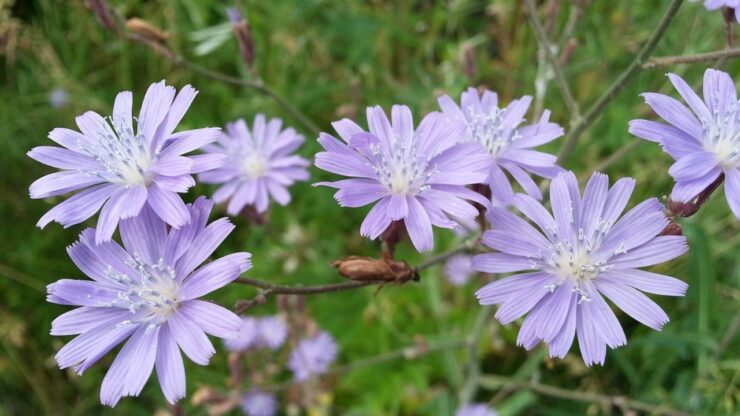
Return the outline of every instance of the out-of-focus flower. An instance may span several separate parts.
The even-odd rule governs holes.
[[[369,134],[349,119],[343,119],[332,124],[344,142],[322,132],[318,140],[325,150],[316,155],[316,167],[352,178],[333,182],[323,182],[316,184],[340,189],[334,196],[341,206],[358,207],[377,202],[361,225],[360,234],[371,239],[379,237],[393,221],[402,221],[414,246],[420,252],[433,249],[433,225],[445,228],[456,228],[457,224],[451,217],[465,220],[475,218],[479,212],[467,200],[489,205],[487,200],[464,186],[484,182],[491,165],[490,158],[478,142],[458,143],[466,127],[460,122],[447,119],[439,113],[427,114],[415,130],[410,108],[396,104],[392,110],[391,122],[380,107],[367,108]]]
[[[682,78],[674,74],[667,75],[689,107],[668,96],[655,93],[642,94],[648,105],[662,118],[670,124],[665,124],[647,120],[631,120],[629,131],[638,137],[661,144],[664,150],[676,160],[669,170],[669,174],[675,179],[676,183],[671,194],[671,200],[682,202],[692,201],[703,191],[708,188],[723,174],[726,182],[725,191],[728,204],[736,217],[740,219],[740,106],[733,81],[727,73],[712,69],[707,69],[704,75],[704,100],[700,98]]]
[[[229,351],[244,351],[253,346],[257,340],[259,336],[257,328],[257,318],[251,317],[241,317],[242,321],[236,337],[225,340],[224,344]]]
[[[300,381],[306,380],[313,376],[326,373],[336,358],[338,352],[338,348],[336,343],[331,335],[325,332],[320,332],[313,337],[301,339],[292,352],[289,359],[288,367],[293,373],[295,380]]]
[[[491,409],[487,404],[481,403],[474,403],[462,407],[457,409],[454,416],[497,416],[497,412]]]
[[[565,357],[577,333],[582,356],[587,365],[604,362],[607,346],[614,348],[627,344],[626,337],[617,318],[604,299],[602,294],[634,319],[655,330],[660,330],[670,319],[660,307],[641,292],[672,296],[683,296],[687,287],[685,283],[672,277],[644,271],[638,268],[666,262],[688,251],[684,236],[658,236],[668,223],[663,207],[656,198],[643,201],[620,218],[634,187],[634,179],[622,178],[609,189],[608,176],[598,173],[593,174],[581,198],[576,178],[571,171],[557,176],[550,184],[550,198],[554,217],[537,201],[523,193],[512,198],[512,204],[540,229],[506,210],[494,208],[489,216],[493,229],[484,233],[483,244],[500,252],[476,255],[473,259],[473,266],[476,270],[489,273],[504,273],[534,270],[502,279],[484,286],[476,294],[481,305],[502,304],[494,316],[503,324],[507,324],[528,313],[519,332],[517,343],[530,350],[542,340],[548,345],[550,357]]]
[[[268,348],[272,350],[276,350],[284,344],[288,334],[288,328],[287,323],[284,318],[278,315],[258,318],[254,317],[243,317],[241,326],[237,337],[225,341],[225,346],[231,351],[244,351],[250,348]]]
[[[62,88],[56,88],[49,92],[48,99],[49,103],[52,107],[57,108],[62,108],[68,104],[68,94],[66,90]]]
[[[452,285],[459,286],[466,284],[475,273],[475,271],[472,266],[472,256],[461,254],[452,257],[446,261],[443,269],[445,277]]]
[[[242,409],[247,416],[273,416],[277,413],[278,405],[277,401],[273,395],[269,393],[255,389],[245,394],[242,401]]]
[[[225,155],[227,161],[222,167],[199,175],[199,180],[206,183],[223,184],[213,195],[214,202],[221,203],[229,200],[227,211],[230,215],[237,215],[248,205],[253,205],[260,214],[267,210],[270,197],[282,206],[288,204],[292,198],[286,189],[297,181],[307,180],[309,176],[307,168],[311,162],[293,153],[304,143],[304,137],[291,128],[281,130],[282,120],[275,118],[266,121],[264,114],[258,114],[250,130],[244,120],[240,119],[233,123],[227,124],[225,133],[220,136],[218,142],[205,148],[208,155]]]
[[[80,375],[117,345],[128,338],[103,380],[100,395],[102,404],[114,406],[122,396],[138,396],[155,366],[162,391],[168,402],[173,403],[185,395],[185,371],[180,353],[180,349],[195,363],[205,365],[215,351],[206,334],[224,338],[236,337],[241,321],[234,313],[220,306],[196,299],[228,284],[251,266],[249,253],[235,253],[210,262],[198,268],[214,251],[234,228],[225,218],[206,225],[213,203],[201,197],[194,204],[186,206],[193,220],[182,228],[167,230],[166,224],[146,205],[137,217],[120,222],[123,247],[113,241],[96,244],[94,240],[95,229],[86,229],[78,242],[67,248],[71,259],[93,281],[62,279],[48,286],[48,301],[56,304],[81,306],[58,317],[52,324],[51,335],[79,335],[58,351],[55,358],[60,368],[72,368]]]
[[[740,0],[704,0],[704,5],[707,9],[711,11],[716,10],[722,7],[726,7],[730,9],[733,9],[735,18],[738,23],[740,23]]]
[[[39,162],[63,170],[44,176],[30,185],[30,198],[46,198],[80,190],[80,192],[52,208],[36,224],[42,228],[53,220],[66,227],[83,222],[101,210],[95,234],[95,243],[109,241],[120,220],[137,216],[144,207],[149,207],[156,215],[174,228],[180,228],[191,220],[189,211],[177,193],[184,192],[195,183],[191,175],[221,166],[225,157],[219,154],[188,156],[183,155],[217,139],[220,129],[206,128],[173,133],[197,93],[191,86],[185,86],[176,97],[175,89],[162,82],[151,85],[147,91],[138,118],[132,119],[132,92],[120,92],[116,98],[112,117],[104,118],[91,110],[76,118],[81,133],[65,128],[54,129],[49,134],[49,138],[64,147],[42,146],[32,149],[27,155]],[[133,126],[134,119],[137,125],[136,133]]]
[[[259,335],[258,344],[269,349],[276,350],[284,344],[288,334],[288,325],[284,318],[276,315],[276,316],[261,317],[258,322],[258,331]]]
[[[525,96],[511,102],[506,108],[499,108],[497,94],[486,89],[481,96],[474,87],[462,93],[459,107],[447,94],[438,98],[438,102],[445,116],[463,122],[466,127],[465,133],[461,138],[462,142],[478,142],[484,146],[492,161],[488,181],[494,202],[505,205],[514,194],[511,184],[504,171],[508,172],[520,185],[525,192],[536,199],[541,199],[542,195],[538,187],[529,175],[532,173],[550,179],[563,170],[556,165],[556,156],[533,150],[533,148],[554,140],[563,135],[563,128],[555,123],[549,122],[550,111],[545,111],[538,122],[520,127],[531,102],[531,97]]]

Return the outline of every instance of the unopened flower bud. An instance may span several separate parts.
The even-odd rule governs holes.
[[[113,14],[106,0],[86,0],[85,5],[91,10],[102,27],[108,30],[116,31],[116,23],[113,17]]]
[[[336,268],[341,275],[351,280],[364,281],[383,281],[403,283],[410,280],[419,281],[418,271],[410,266],[404,261],[398,261],[386,258],[382,259],[376,259],[369,257],[351,256],[344,259],[335,261],[331,265]]]
[[[247,65],[248,68],[252,69],[254,65],[255,57],[254,42],[252,36],[251,28],[247,20],[245,20],[237,8],[229,8],[227,11],[238,45],[241,57]]]
[[[675,235],[679,236],[683,234],[681,226],[677,223],[672,222],[667,225],[659,235],[663,236],[666,235]]]

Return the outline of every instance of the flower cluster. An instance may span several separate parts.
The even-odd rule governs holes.
[[[380,107],[367,108],[367,130],[347,118],[331,123],[339,138],[322,132],[317,139],[324,150],[315,155],[315,166],[347,179],[314,184],[338,189],[334,198],[344,207],[372,206],[360,227],[360,234],[371,239],[404,231],[419,253],[434,248],[434,228],[484,230],[481,243],[495,252],[449,257],[443,271],[452,285],[464,285],[474,273],[513,274],[487,284],[475,293],[480,305],[500,305],[494,317],[505,325],[525,316],[516,343],[528,349],[544,342],[551,357],[565,357],[576,338],[585,364],[604,364],[607,349],[626,345],[626,336],[608,300],[643,325],[659,331],[670,319],[645,293],[683,297],[688,285],[676,278],[640,269],[674,259],[688,251],[686,237],[665,231],[676,225],[674,203],[700,205],[723,180],[730,209],[740,219],[740,103],[730,75],[709,68],[705,73],[702,99],[675,73],[667,76],[688,106],[663,94],[645,93],[645,101],[666,123],[640,119],[630,122],[630,133],[658,144],[676,161],[667,172],[676,180],[667,209],[656,197],[626,209],[636,181],[623,177],[610,186],[608,176],[594,172],[582,193],[574,173],[558,167],[556,156],[533,149],[563,136],[563,127],[553,122],[547,109],[535,122],[523,125],[532,99],[527,95],[500,108],[496,93],[471,88],[462,93],[459,104],[446,95],[437,100],[442,111],[425,114],[416,126],[409,106],[393,105],[389,118]],[[185,372],[181,352],[203,366],[216,351],[207,335],[222,338],[230,352],[230,365],[250,353],[275,354],[289,338],[286,316],[239,317],[227,309],[199,298],[232,282],[252,265],[249,252],[234,253],[206,262],[235,227],[225,217],[208,223],[214,202],[202,197],[187,205],[179,196],[195,184],[194,173],[204,183],[221,185],[212,196],[215,203],[226,203],[227,214],[236,215],[246,208],[265,213],[272,199],[282,206],[290,202],[289,186],[309,179],[309,161],[295,154],[305,138],[278,119],[257,115],[250,129],[243,119],[227,125],[224,134],[214,127],[174,132],[198,92],[190,86],[176,90],[162,82],[150,85],[137,118],[132,115],[132,93],[119,92],[109,118],[90,111],[76,118],[79,131],[58,128],[48,136],[62,147],[40,146],[27,153],[31,158],[61,171],[44,176],[30,185],[31,198],[49,198],[79,191],[50,210],[37,223],[42,228],[53,220],[67,227],[84,222],[100,211],[96,228],[87,228],[68,249],[69,257],[90,280],[62,279],[48,286],[48,302],[77,307],[52,321],[52,336],[77,336],[55,354],[58,365],[81,374],[118,345],[123,344],[101,384],[100,400],[113,407],[122,397],[139,395],[154,368],[166,400],[172,403],[185,396]],[[310,326],[308,336],[296,342],[286,365],[298,383],[326,373],[339,354],[333,336]],[[273,416],[278,409],[275,396],[251,386],[239,403],[249,416]],[[496,415],[487,405],[473,404],[457,410],[456,415]],[[549,179],[549,210],[532,175]],[[725,6],[738,10],[739,1],[704,1],[709,10]],[[390,270],[395,263],[391,248],[381,260],[369,260]],[[118,228],[122,245],[112,239]]]

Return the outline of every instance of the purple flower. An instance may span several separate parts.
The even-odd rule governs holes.
[[[175,89],[162,81],[149,86],[136,122],[137,128],[134,134],[132,119],[132,93],[127,91],[119,93],[115,101],[112,117],[104,118],[91,110],[76,118],[81,133],[65,128],[54,129],[49,134],[49,138],[64,147],[42,146],[32,149],[27,155],[40,162],[63,170],[42,177],[30,185],[30,198],[46,198],[80,190],[80,192],[54,207],[39,220],[37,224],[41,229],[53,220],[66,227],[83,222],[102,208],[98,221],[95,239],[96,243],[109,241],[120,220],[135,217],[146,206],[173,228],[179,228],[190,222],[190,213],[177,193],[184,192],[195,183],[191,175],[211,169],[223,163],[223,155],[202,155],[186,157],[182,155],[215,140],[219,130],[212,127],[173,133],[198,91],[187,85],[175,97]]]
[[[704,5],[706,9],[711,11],[716,10],[722,7],[726,7],[734,10],[734,15],[738,23],[740,23],[740,0],[705,0]]]
[[[471,256],[462,254],[451,257],[451,258],[446,261],[443,269],[445,277],[452,285],[459,286],[466,284],[476,271],[472,267]]]
[[[307,180],[309,176],[307,168],[311,162],[294,154],[304,141],[304,137],[298,134],[291,127],[281,131],[282,120],[275,118],[266,121],[264,114],[257,114],[251,132],[243,118],[226,125],[226,133],[221,135],[217,144],[205,147],[207,154],[225,154],[228,158],[226,163],[218,169],[199,175],[199,180],[206,183],[223,184],[213,196],[215,202],[220,203],[230,200],[227,209],[228,215],[236,215],[248,205],[254,205],[259,213],[267,211],[270,197],[283,206],[289,203],[291,198],[287,188],[297,181]]]
[[[233,338],[224,340],[225,347],[230,351],[235,351],[242,352],[255,345],[255,344],[259,336],[257,321],[258,322],[257,318],[249,317],[241,317],[242,322],[239,328],[237,336]]]
[[[519,332],[517,343],[530,350],[542,340],[548,345],[550,357],[564,357],[577,334],[582,356],[587,365],[604,362],[607,346],[615,348],[626,344],[626,338],[618,320],[604,299],[602,294],[634,319],[655,330],[660,330],[670,319],[660,307],[641,292],[672,296],[683,296],[688,285],[675,278],[637,269],[671,260],[688,251],[684,236],[658,236],[668,223],[663,206],[654,198],[641,202],[620,218],[636,183],[630,178],[621,178],[609,189],[607,176],[599,173],[593,174],[581,198],[576,178],[571,171],[557,176],[550,184],[550,198],[554,217],[538,202],[522,193],[512,198],[512,204],[538,227],[500,208],[493,208],[490,217],[493,229],[484,234],[483,243],[500,252],[477,255],[473,259],[473,267],[479,271],[490,273],[533,271],[504,278],[483,287],[476,294],[481,305],[502,304],[495,316],[502,324],[507,324],[528,313]]]
[[[287,324],[283,318],[279,316],[272,316],[259,318],[247,317],[242,317],[242,323],[237,337],[233,339],[229,339],[225,341],[225,346],[231,351],[244,351],[250,348],[264,347],[273,350],[279,349],[284,343],[288,334],[288,328]]]
[[[66,90],[62,88],[56,88],[49,92],[48,98],[49,104],[54,108],[61,108],[67,105],[69,100],[68,94]]]
[[[122,396],[138,396],[155,365],[161,388],[168,402],[172,403],[185,396],[185,374],[180,349],[195,363],[205,365],[215,351],[205,333],[225,339],[235,337],[241,322],[235,314],[220,306],[196,299],[231,282],[251,266],[249,253],[236,253],[218,259],[198,268],[214,251],[235,227],[224,218],[206,225],[213,203],[200,197],[195,203],[185,206],[193,220],[181,228],[168,230],[165,223],[146,205],[137,217],[122,221],[120,227],[123,247],[114,241],[94,243],[94,228],[83,231],[78,242],[67,248],[71,259],[92,281],[63,279],[48,286],[48,301],[56,304],[81,306],[58,317],[52,324],[51,335],[79,335],[60,349],[55,358],[61,369],[72,367],[80,375],[117,345],[127,339],[102,382],[100,397],[103,404],[114,406]]]
[[[508,107],[499,108],[497,94],[487,90],[480,96],[476,88],[470,88],[461,94],[461,103],[459,107],[448,95],[440,96],[438,101],[444,115],[452,119],[461,121],[467,126],[462,142],[472,141],[482,143],[493,161],[488,178],[488,183],[491,189],[493,200],[504,205],[513,195],[513,189],[504,172],[508,172],[520,185],[525,192],[534,198],[541,199],[542,195],[538,187],[529,175],[531,173],[550,179],[563,170],[556,165],[556,156],[530,149],[549,142],[563,135],[563,128],[555,123],[549,122],[550,111],[545,111],[538,122],[520,127],[531,101],[531,97],[525,96],[510,103]]]
[[[258,322],[259,337],[258,342],[259,345],[273,350],[279,349],[284,343],[287,338],[288,332],[288,325],[284,318],[277,316],[263,317]]]
[[[457,409],[454,416],[497,416],[497,412],[491,409],[487,404],[481,403],[474,403],[462,407]]]
[[[337,345],[331,335],[325,332],[320,332],[313,337],[301,339],[291,353],[288,364],[288,368],[292,371],[296,381],[305,381],[314,375],[323,374],[327,372],[330,366],[336,358],[338,350]]]
[[[335,196],[341,206],[358,207],[377,202],[361,225],[361,234],[371,239],[377,238],[394,221],[403,220],[413,245],[419,252],[433,249],[433,225],[445,228],[457,228],[457,224],[451,217],[463,220],[474,219],[479,212],[466,200],[488,205],[487,200],[464,186],[484,182],[490,167],[490,159],[478,143],[457,143],[464,132],[464,124],[445,119],[440,113],[431,113],[424,118],[415,130],[410,108],[396,104],[392,109],[392,123],[380,107],[367,108],[369,134],[352,121],[345,119],[332,123],[343,142],[328,134],[322,132],[318,141],[326,151],[316,154],[316,166],[324,170],[353,178],[332,182],[317,183],[339,189]]]
[[[247,416],[274,416],[277,412],[278,404],[276,399],[272,394],[256,389],[254,389],[244,395],[242,402],[242,409]]]
[[[676,161],[669,170],[669,174],[677,181],[670,196],[674,201],[685,202],[693,199],[723,174],[726,182],[726,197],[731,209],[736,217],[740,219],[740,107],[733,82],[728,74],[719,70],[707,69],[704,76],[704,101],[700,98],[683,79],[674,74],[668,74],[669,79],[689,106],[691,111],[678,101],[665,95],[654,93],[642,94],[647,103],[661,117],[669,123],[668,125],[648,120],[631,120],[629,129],[630,133],[647,140],[659,143]]]

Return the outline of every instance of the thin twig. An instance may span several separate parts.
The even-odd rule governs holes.
[[[388,283],[388,280],[376,281],[354,281],[341,283],[311,286],[291,285],[279,285],[256,279],[245,277],[240,277],[234,282],[252,286],[264,289],[263,296],[267,291],[270,294],[281,294],[304,295],[335,292],[343,291],[374,284]]]
[[[548,36],[537,15],[537,10],[533,0],[525,0],[525,4],[530,22],[536,34],[540,48],[544,49],[546,58],[553,70],[554,75],[562,96],[564,102],[571,116],[572,120],[576,121],[580,119],[578,104],[574,99],[563,73],[559,62],[552,52],[552,44]]]
[[[740,57],[740,48],[736,48],[689,55],[683,55],[660,57],[652,58],[642,66],[645,68],[652,68],[660,66],[666,66],[678,64],[686,64],[706,62],[722,59],[733,58]]]
[[[301,295],[312,295],[316,294],[337,292],[351,290],[367,286],[388,284],[394,282],[387,279],[373,280],[354,281],[330,284],[309,286],[295,285],[283,285],[275,284],[262,280],[245,277],[240,277],[233,282],[252,286],[262,290],[252,299],[237,301],[235,308],[235,313],[239,314],[243,313],[252,307],[256,305],[265,303],[267,298],[272,295],[280,294]],[[461,253],[471,250],[478,238],[474,238],[464,243],[460,246],[431,257],[421,262],[416,268],[417,271],[422,271],[442,262],[455,255]]]
[[[562,148],[558,156],[558,162],[562,165],[571,155],[579,138],[585,131],[598,117],[605,110],[608,105],[618,94],[640,71],[645,63],[652,53],[682,4],[684,0],[672,0],[668,8],[655,29],[645,44],[632,62],[590,108],[582,118],[572,125],[573,127],[566,137]]]
[[[251,88],[271,98],[288,113],[313,134],[318,135],[321,129],[304,114],[274,90],[265,84],[260,80],[246,80],[203,67],[191,61],[180,55],[163,45],[153,41],[147,37],[132,33],[128,33],[125,37],[130,40],[136,41],[145,45],[176,65],[182,66],[200,74],[218,81],[234,85],[245,88]]]
[[[480,385],[485,388],[492,389],[498,389],[502,388],[513,389],[524,389],[548,396],[569,400],[596,403],[609,406],[615,406],[621,409],[626,413],[629,409],[637,410],[653,414],[657,414],[673,416],[682,416],[689,415],[689,413],[669,408],[662,405],[656,405],[632,399],[622,396],[616,396],[580,391],[575,391],[538,383],[535,381],[524,382],[511,379],[513,378],[491,375],[486,375],[480,377]]]

